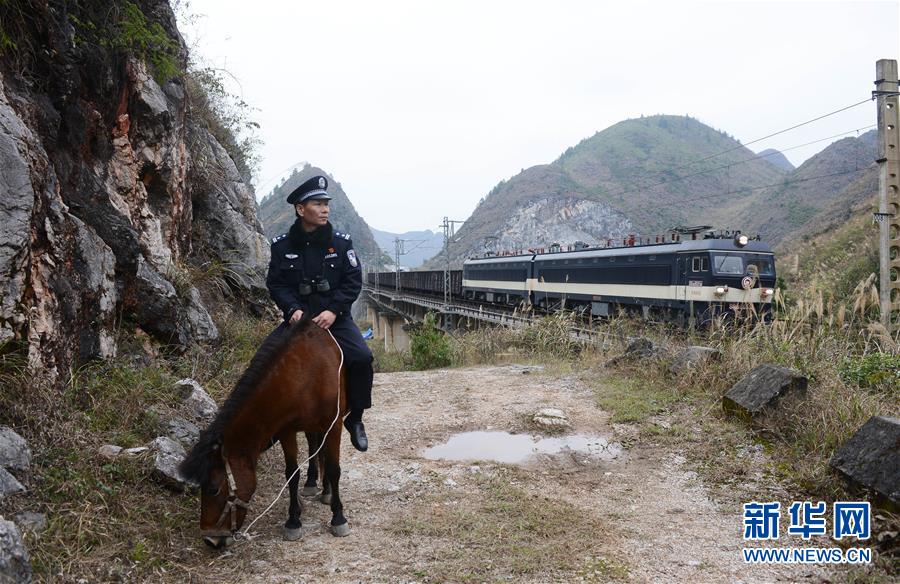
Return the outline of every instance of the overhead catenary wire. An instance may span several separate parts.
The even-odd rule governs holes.
[[[745,143],[739,145],[721,152],[699,159],[687,164],[686,166],[707,160],[748,146],[779,135],[815,122],[870,102],[873,98],[866,98],[866,99],[805,121],[800,123]]]
[[[662,181],[641,187],[630,188],[617,192],[611,192],[607,195],[614,196],[619,196],[630,193],[657,187],[662,185],[676,183],[691,178],[720,170],[763,159],[774,155],[836,138],[842,136],[874,128],[875,124],[864,127],[853,129],[816,140],[793,146],[767,154],[762,154],[743,160],[732,162],[708,169]]]
[[[731,191],[677,200],[671,203],[682,203],[708,199],[747,192],[782,186],[789,186],[814,180],[831,177],[863,172],[870,169],[875,168],[874,164],[862,168],[817,175],[791,181],[783,181],[755,187],[747,187]],[[650,209],[655,208],[651,205]]]
[[[676,171],[744,148],[748,146],[779,135],[862,105],[871,101],[874,96],[834,110],[769,134],[746,143],[739,143],[738,145],[680,165],[672,166],[652,172],[658,175],[663,173]],[[682,180],[691,176],[696,176],[717,170],[718,168],[704,170],[685,177],[679,177],[641,186],[636,185],[626,186],[620,190],[606,194],[613,196],[618,196]],[[750,162],[756,159],[755,157],[735,164]],[[825,138],[811,143],[829,139]],[[792,149],[801,146],[791,147]]]

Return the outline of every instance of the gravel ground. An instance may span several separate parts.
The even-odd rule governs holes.
[[[255,526],[255,540],[237,545],[224,554],[209,553],[209,581],[278,582],[348,582],[479,581],[556,582],[589,581],[671,582],[819,582],[831,580],[825,568],[792,566],[748,566],[741,561],[742,534],[741,496],[720,504],[712,500],[704,483],[686,467],[686,453],[642,443],[631,435],[628,448],[602,456],[569,451],[537,456],[517,465],[480,461],[429,460],[422,455],[427,448],[446,442],[454,434],[470,431],[536,432],[529,422],[530,415],[544,407],[562,408],[571,422],[569,432],[622,440],[630,429],[609,424],[609,415],[595,406],[594,392],[572,376],[550,374],[534,367],[513,365],[375,375],[375,406],[365,417],[370,440],[369,453],[354,452],[346,436],[343,443],[341,492],[352,533],[346,538],[334,538],[328,531],[329,509],[311,498],[304,501],[304,538],[295,542],[282,541],[281,526],[286,517],[286,498]],[[281,452],[274,448],[259,462],[262,474],[251,514],[254,518],[273,499],[283,480]],[[535,513],[537,523],[516,513]],[[782,539],[778,545],[795,545]]]

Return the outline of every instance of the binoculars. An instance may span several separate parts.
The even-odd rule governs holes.
[[[298,291],[301,296],[308,296],[314,291],[320,293],[330,291],[330,285],[327,279],[323,277],[315,278],[311,280],[308,279],[301,282],[298,287]]]

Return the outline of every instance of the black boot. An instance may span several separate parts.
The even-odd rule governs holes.
[[[344,425],[350,435],[351,442],[358,451],[365,452],[368,447],[368,442],[364,425],[362,421],[362,412],[352,412],[344,421]]]

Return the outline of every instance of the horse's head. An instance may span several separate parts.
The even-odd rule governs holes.
[[[246,517],[249,502],[256,488],[255,466],[250,458],[230,455],[224,452],[221,439],[206,445],[197,444],[185,459],[181,466],[182,474],[198,483],[201,489],[201,505],[200,524],[201,536],[206,544],[217,549],[230,545],[234,540],[234,535],[242,526]]]

